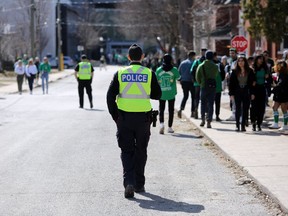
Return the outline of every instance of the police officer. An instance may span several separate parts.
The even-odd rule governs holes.
[[[88,60],[86,55],[82,55],[81,58],[81,62],[77,64],[76,68],[75,69],[75,77],[78,82],[78,86],[79,102],[80,105],[79,108],[83,108],[84,100],[84,88],[86,88],[86,92],[88,96],[90,104],[90,108],[92,109],[93,108],[92,93],[92,88],[91,86],[93,78],[93,73],[94,69],[90,62]]]
[[[125,198],[130,198],[134,197],[134,192],[144,192],[145,178],[144,174],[147,157],[147,148],[150,135],[151,115],[152,105],[151,107],[150,99],[160,100],[161,94],[161,90],[157,80],[156,75],[147,68],[141,65],[144,55],[141,48],[137,44],[133,44],[128,51],[128,58],[130,62],[130,66],[122,68],[116,72],[110,84],[107,94],[107,103],[110,114],[117,125],[117,137],[118,145],[121,149],[121,157],[123,169],[123,182],[125,189],[124,194]]]

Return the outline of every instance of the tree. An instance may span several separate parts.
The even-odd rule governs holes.
[[[189,0],[151,0],[147,1],[137,1],[131,2],[131,1],[118,4],[119,15],[116,21],[119,25],[124,27],[119,30],[131,40],[139,40],[157,43],[163,52],[171,53],[173,48],[175,51],[175,58],[183,57],[189,49],[194,49],[195,40],[195,35],[199,39],[202,35],[199,34],[199,27],[204,22],[208,22],[207,16],[211,14],[206,13],[213,3],[212,1],[205,0],[201,1]]]
[[[287,0],[281,0],[277,1],[271,0],[267,0],[263,3],[258,0],[244,0],[242,4],[243,10],[243,16],[244,20],[249,21],[250,25],[248,28],[248,31],[251,36],[256,39],[260,38],[262,36],[266,36],[267,39],[273,42],[281,42],[284,37],[288,32],[287,21],[288,16],[287,12],[288,8],[288,4]]]
[[[89,2],[85,2],[87,3],[80,9],[79,8],[80,12],[78,15],[79,21],[78,23],[76,35],[79,39],[81,45],[87,50],[92,50],[97,45],[101,42],[99,40],[103,33],[105,32],[103,28],[99,26],[95,25],[95,24],[100,22],[103,18],[103,16],[101,13],[97,13],[97,11],[93,8]]]

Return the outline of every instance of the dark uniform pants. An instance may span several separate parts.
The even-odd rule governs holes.
[[[84,87],[86,90],[86,92],[88,96],[90,104],[92,103],[92,93],[91,80],[78,80],[78,87],[79,101],[80,107],[83,107],[84,101]]]
[[[149,113],[133,113],[118,111],[120,112],[119,117],[117,121],[117,135],[118,145],[121,149],[121,157],[123,169],[124,187],[128,185],[132,185],[137,188],[139,188],[145,185],[145,175],[144,175],[147,158],[147,148],[150,136],[150,128],[151,118]]]

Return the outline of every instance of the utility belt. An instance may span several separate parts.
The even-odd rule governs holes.
[[[118,109],[118,113],[123,116],[127,115],[131,116],[135,115],[142,116],[140,115],[146,116],[144,115],[149,116],[150,115],[151,117],[152,111],[153,110],[151,110],[147,112],[128,112]]]

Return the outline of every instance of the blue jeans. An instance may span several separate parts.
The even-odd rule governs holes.
[[[44,72],[44,74],[43,72],[41,76],[42,82],[42,89],[44,94],[45,87],[44,82],[46,82],[46,93],[48,93],[48,87],[49,77],[49,73],[48,72]]]
[[[201,100],[201,117],[202,121],[205,121],[205,113],[207,113],[207,121],[210,122],[212,121],[213,111],[213,107],[216,93],[216,89],[214,88],[201,88],[200,92]]]

